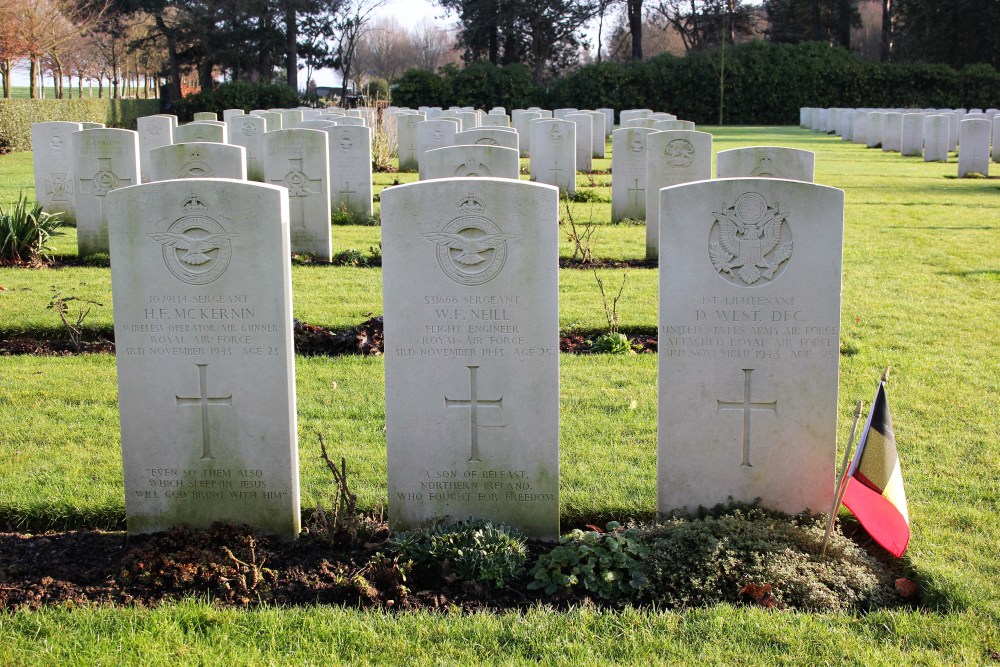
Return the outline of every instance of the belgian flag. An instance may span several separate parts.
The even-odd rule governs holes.
[[[907,506],[891,418],[885,390],[885,378],[880,383],[860,441],[844,482],[846,486],[843,497],[843,504],[853,513],[860,523],[876,542],[898,558],[905,552],[910,536]]]

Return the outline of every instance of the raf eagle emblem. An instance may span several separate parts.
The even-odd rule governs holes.
[[[459,251],[458,255],[453,257],[454,261],[467,266],[473,266],[481,263],[487,259],[483,253],[496,248],[501,244],[514,237],[504,234],[490,234],[474,239],[464,237],[456,233],[435,232],[423,234],[426,238],[438,245]]]
[[[168,247],[172,247],[185,253],[178,258],[181,262],[194,266],[199,266],[208,262],[212,259],[207,253],[221,248],[224,243],[233,235],[229,234],[212,234],[203,238],[194,238],[178,233],[164,232],[149,234],[150,237]]]
[[[753,285],[763,277],[770,280],[778,269],[792,255],[792,243],[789,233],[782,234],[787,224],[788,211],[780,212],[778,204],[769,205],[764,197],[757,193],[744,193],[729,207],[723,206],[722,212],[713,212],[718,228],[718,238],[711,241],[709,251],[710,259],[716,271],[738,279],[747,285]]]

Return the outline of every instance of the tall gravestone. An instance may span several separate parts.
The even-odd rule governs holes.
[[[264,151],[267,156],[265,167],[265,182],[287,188],[289,197],[291,252],[310,254],[323,261],[330,261],[332,253],[330,193],[327,135],[324,131],[294,128],[269,132],[264,135]]]
[[[558,190],[550,186],[500,179],[445,179],[385,189],[382,197],[385,321],[386,430],[390,524],[404,530],[438,515],[462,519],[471,515],[510,524],[531,537],[555,540],[559,533],[559,490],[558,229]]]
[[[582,113],[569,113],[563,119],[576,123],[576,170],[589,173],[592,169],[593,147],[593,117],[588,114]]]
[[[614,109],[610,108],[599,108],[595,110],[604,116],[604,134],[606,139],[611,137],[614,127]]]
[[[866,139],[866,146],[870,148],[879,147],[882,143],[882,112],[873,111],[867,114]]]
[[[902,121],[902,140],[900,149],[900,153],[904,156],[921,156],[923,145],[923,136],[924,114],[919,112],[903,114]]]
[[[900,152],[902,140],[902,122],[903,114],[896,112],[888,112],[882,114],[881,118],[882,140],[882,148],[883,152]]]
[[[433,120],[424,121],[417,126],[418,155],[418,165],[423,160],[423,156],[427,151],[453,145],[455,136],[460,130],[461,122],[456,118],[438,118]]]
[[[112,279],[127,526],[129,533],[155,532],[180,524],[206,528],[216,521],[247,523],[262,531],[296,537],[300,521],[287,198],[282,189],[265,185],[214,179],[158,182],[114,191],[109,197]]]
[[[605,124],[606,120],[604,114],[598,111],[584,112],[591,116],[592,120],[592,138],[591,145],[593,158],[605,158],[606,148]]]
[[[63,221],[75,222],[76,218],[74,195],[74,156],[72,152],[72,134],[83,129],[80,123],[55,121],[31,124],[32,156],[36,199],[47,213],[60,213]]]
[[[456,145],[428,151],[422,158],[420,170],[420,180],[460,177],[490,177],[512,179],[519,179],[519,158],[517,149],[506,148],[490,145]]]
[[[1000,114],[994,114],[991,119],[992,127],[991,139],[992,147],[992,161],[1000,163]]]
[[[139,184],[138,135],[132,130],[99,128],[80,131],[72,134],[74,182],[74,200],[77,224],[78,253],[81,258],[96,253],[108,253],[108,217],[106,199],[110,192],[119,188]]]
[[[693,181],[710,179],[712,164],[712,135],[704,132],[681,130],[653,132],[647,136],[646,229],[646,259],[656,259],[659,246],[659,190],[665,187]]]
[[[646,216],[646,166],[647,136],[655,130],[648,128],[620,128],[612,132],[612,222],[616,223],[624,219],[644,220]]]
[[[338,126],[327,131],[329,148],[330,190],[332,206],[336,210],[342,206],[355,215],[370,218],[373,213],[372,164],[371,131],[367,126]]]
[[[160,181],[174,179],[205,178],[224,178],[240,180],[247,180],[245,151],[243,147],[213,142],[176,144],[155,148],[150,152],[148,173],[151,181]]]
[[[810,182],[814,181],[815,154],[811,151],[777,146],[755,146],[718,151],[716,178],[752,177],[782,178]]]
[[[990,160],[990,147],[991,121],[984,119],[961,120],[960,131],[958,165],[958,176],[962,178],[974,173],[988,176]]]
[[[156,148],[173,144],[173,123],[170,117],[155,115],[137,118],[137,125],[139,145],[140,152],[139,157],[141,182],[148,182],[153,180],[149,172],[149,161],[150,151]]]
[[[520,157],[528,157],[530,153],[530,144],[531,132],[530,127],[532,121],[543,118],[541,112],[515,110],[512,119],[513,126],[518,135]]]
[[[828,510],[834,491],[837,418],[844,193],[834,188],[780,179],[724,179],[672,187],[661,191],[659,338],[658,511],[720,504],[731,497],[741,502],[760,498],[764,505],[791,513]]]
[[[864,111],[857,111],[853,119],[851,136],[853,143],[860,144],[867,144],[868,113]]]
[[[948,158],[949,127],[950,123],[948,115],[944,114],[935,114],[924,117],[924,162],[936,161],[947,162]]]
[[[263,136],[266,132],[267,120],[257,115],[241,115],[233,118],[230,122],[230,143],[244,148],[245,154],[247,178],[253,181],[262,182],[264,178],[263,157]]]
[[[417,171],[419,167],[419,155],[418,124],[425,121],[425,115],[417,113],[405,113],[396,116],[396,124],[398,150],[399,170],[410,172]]]
[[[576,177],[576,125],[570,121],[553,119],[551,120],[536,120],[531,123],[531,142],[532,150],[530,162],[530,176],[532,181],[556,186],[562,191],[572,195],[575,191]]]

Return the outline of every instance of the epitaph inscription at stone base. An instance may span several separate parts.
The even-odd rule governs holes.
[[[261,530],[293,537],[299,533],[299,504],[287,194],[279,187],[222,179],[161,181],[113,192],[108,196],[113,297],[128,532],[152,532],[180,524],[206,528],[216,521],[248,523]]]
[[[833,496],[837,429],[840,309],[844,196],[841,190],[796,181],[760,178],[738,178],[680,185],[661,190],[658,469],[658,508],[660,512],[724,503],[730,496],[742,502],[760,498],[765,505],[791,513],[828,510]]]
[[[438,515],[462,519],[471,515],[510,524],[532,537],[557,539],[559,532],[558,278],[557,274],[558,190],[551,186],[500,179],[454,177],[385,189],[382,197],[385,321],[386,425],[390,522],[394,528],[409,528]]]

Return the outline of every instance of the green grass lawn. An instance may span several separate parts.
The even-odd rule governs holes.
[[[153,609],[52,609],[41,612],[0,613],[0,664],[218,663],[371,664],[707,664],[996,665],[990,651],[1000,651],[1000,506],[1000,361],[995,340],[1000,321],[996,295],[1000,282],[1000,180],[954,180],[956,166],[900,157],[795,128],[712,128],[716,150],[767,143],[815,150],[817,182],[845,189],[846,201],[840,410],[842,447],[856,400],[870,401],[883,367],[894,367],[889,393],[914,532],[907,558],[930,609],[851,616],[778,613],[728,606],[675,612],[535,609],[525,614],[388,613],[324,607],[233,611],[195,600]],[[114,359],[106,354],[65,358],[0,357],[0,521],[28,528],[119,526],[125,518]],[[655,509],[655,356],[561,356],[561,510],[565,523],[651,515]],[[329,503],[335,486],[318,457],[317,433],[348,463],[361,507],[374,511],[386,504],[383,369],[379,358],[296,358],[303,504]],[[45,308],[53,288],[106,303],[89,314],[87,324],[106,329],[111,326],[109,269],[72,267],[42,270],[0,269],[0,330],[58,331],[55,314]],[[380,269],[315,266],[293,267],[294,315],[312,323],[343,328],[381,311]],[[572,204],[575,221],[597,224],[591,246],[599,259],[643,259],[644,228],[609,225],[609,204]],[[560,323],[563,328],[600,329],[605,318],[592,271],[570,268],[560,270]],[[631,269],[620,306],[624,328],[656,330],[656,269]],[[31,187],[30,154],[0,155],[0,203]],[[379,227],[333,227],[335,251],[349,247],[365,251],[380,240]],[[53,240],[59,255],[75,256],[75,229]],[[377,174],[378,186],[415,180],[415,174]],[[607,287],[616,286],[624,270],[601,269]],[[568,257],[571,245],[564,239],[559,253]]]

